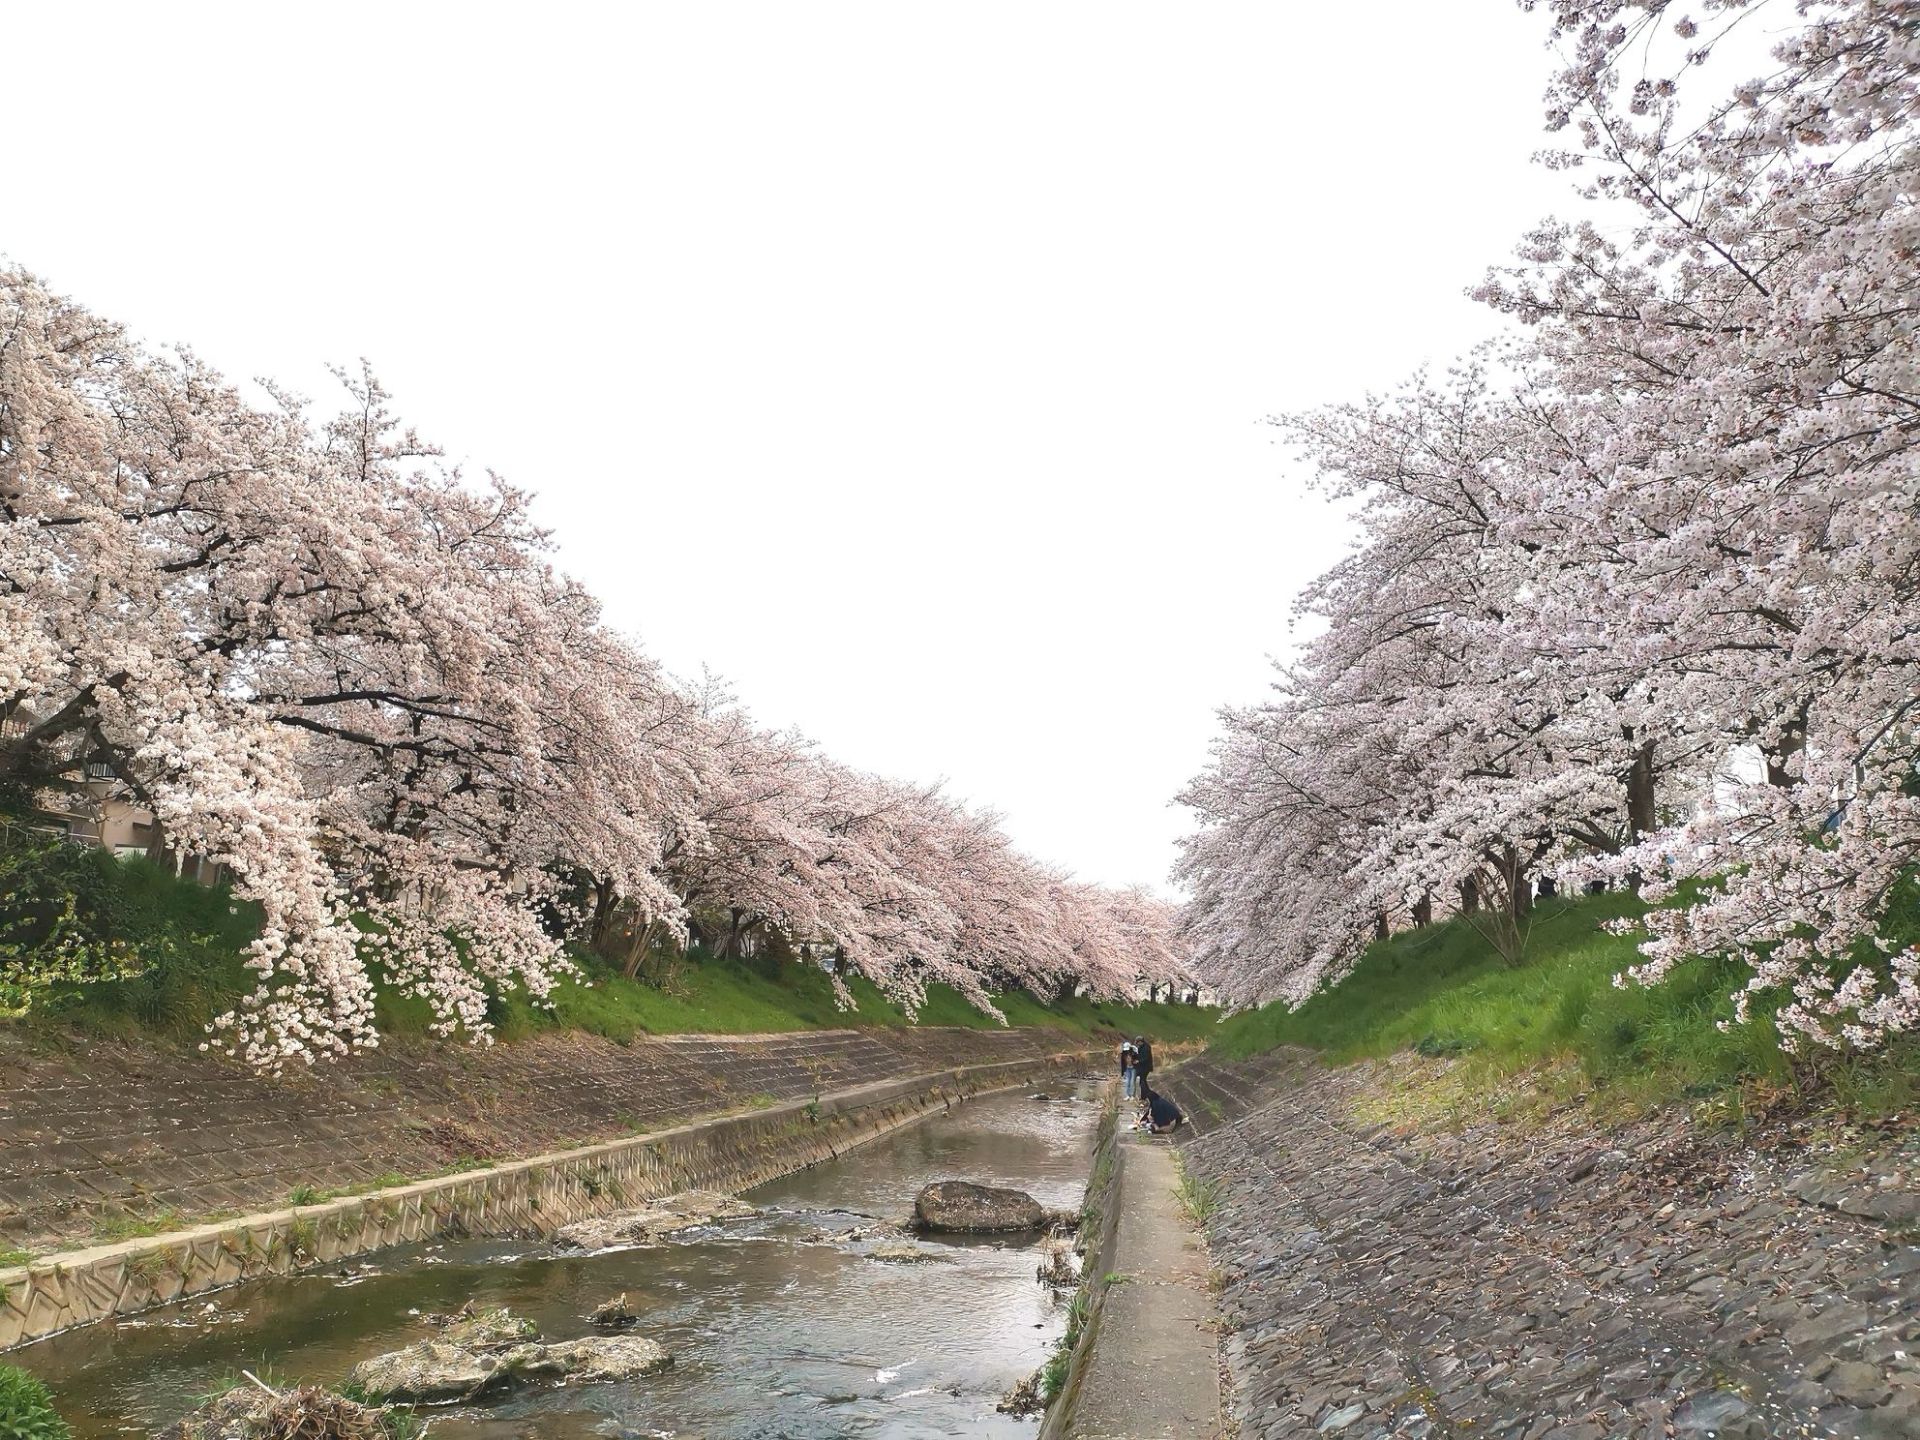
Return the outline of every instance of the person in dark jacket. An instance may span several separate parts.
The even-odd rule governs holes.
[[[1166,1134],[1172,1132],[1185,1122],[1184,1112],[1169,1098],[1142,1085],[1147,1107],[1148,1128],[1152,1134]]]
[[[1140,1088],[1144,1093],[1147,1080],[1153,1068],[1153,1058],[1150,1044],[1145,1037],[1137,1037],[1134,1043],[1135,1053],[1135,1067]]]

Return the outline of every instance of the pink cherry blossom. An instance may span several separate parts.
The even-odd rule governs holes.
[[[1015,852],[993,816],[832,762],[797,735],[764,731],[713,685],[681,686],[604,622],[593,596],[557,570],[523,492],[495,476],[473,484],[401,423],[371,372],[342,373],[344,408],[322,422],[277,391],[254,403],[186,351],[160,357],[19,270],[0,273],[0,784],[73,785],[91,765],[155,817],[159,851],[218,862],[265,917],[249,959],[259,983],[242,1007],[213,1021],[211,1042],[268,1071],[374,1044],[375,976],[430,1003],[438,1031],[486,1038],[489,996],[519,990],[541,1004],[576,970],[568,940],[607,941],[622,924],[646,947],[718,915],[722,950],[757,930],[775,930],[843,976],[860,973],[911,1005],[943,981],[983,1006],[1010,985],[1048,993],[1081,982],[1111,994],[1184,973],[1170,908],[1138,894],[1077,885]]]

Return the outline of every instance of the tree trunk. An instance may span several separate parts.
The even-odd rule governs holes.
[[[1509,913],[1516,924],[1523,922],[1533,909],[1533,896],[1531,879],[1525,862],[1514,847],[1507,846],[1502,857],[1502,876],[1507,892]]]
[[[650,919],[630,942],[623,971],[626,978],[631,979],[636,977],[658,934],[660,923],[658,919]]]
[[[611,878],[599,877],[592,882],[593,905],[590,929],[590,947],[603,958],[613,959],[614,937],[618,909],[616,888]]]
[[[1431,894],[1423,892],[1413,903],[1411,908],[1413,924],[1417,927],[1427,927],[1433,922],[1433,900]]]
[[[1374,937],[1376,942],[1381,942],[1389,939],[1390,931],[1387,914],[1383,911],[1376,913]]]
[[[1636,748],[1626,778],[1626,807],[1629,844],[1636,842],[1658,827],[1655,805],[1655,758],[1653,741],[1643,742]]]
[[[1470,876],[1459,882],[1460,905],[1462,913],[1471,915],[1479,909],[1479,891],[1476,879]]]

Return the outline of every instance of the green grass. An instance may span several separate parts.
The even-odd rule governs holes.
[[[1084,1281],[1070,1302],[1066,1329],[1043,1367],[1041,1389],[1043,1403],[1049,1406],[1057,1399],[1064,1387],[1071,1367],[1072,1356],[1091,1315],[1091,1291]]]
[[[104,1243],[110,1243],[165,1234],[180,1228],[184,1222],[181,1212],[170,1205],[145,1214],[120,1213],[106,1215],[95,1221],[93,1228],[94,1237]]]
[[[207,1020],[235,1006],[254,984],[241,959],[260,922],[257,907],[234,900],[225,888],[193,885],[146,861],[79,856],[101,927],[126,941],[146,965],[138,974],[84,984],[54,983],[23,1020],[2,1022],[54,1040],[157,1039],[186,1047],[200,1042]],[[830,979],[820,968],[788,960],[718,960],[695,951],[667,989],[631,979],[591,954],[577,954],[585,982],[565,981],[556,988],[551,1011],[535,1006],[522,994],[496,995],[488,1014],[499,1039],[510,1041],[557,1030],[575,1030],[624,1042],[642,1034],[742,1034],[843,1027],[944,1026],[997,1029],[999,1021],[973,1008],[951,987],[933,985],[914,1017],[861,977],[848,982],[855,1009],[839,1009]],[[1053,1027],[1075,1035],[1146,1034],[1163,1043],[1208,1035],[1218,1012],[1179,1005],[1113,1005],[1066,997],[1046,1005],[1020,991],[996,998],[1011,1025]],[[376,1023],[387,1038],[425,1037],[434,1018],[425,1002],[379,983],[376,993]]]
[[[92,1034],[127,1035],[144,1032],[198,1038],[206,1019],[232,1006],[252,985],[242,957],[260,925],[257,907],[233,900],[225,887],[204,887],[180,880],[168,870],[142,859],[116,860],[100,852],[77,857],[76,863],[98,932],[126,940],[143,968],[131,975],[84,984],[55,983],[37,1002],[26,1023],[37,1026],[46,1021]]]
[[[671,991],[628,979],[590,956],[579,958],[588,983],[565,982],[555,991],[553,1012],[542,1011],[516,996],[495,1005],[500,1038],[509,1040],[555,1028],[575,1029],[623,1042],[639,1034],[708,1033],[740,1034],[843,1027],[949,1026],[980,1029],[997,1029],[1000,1022],[971,1006],[956,990],[938,983],[929,987],[924,1003],[913,1017],[863,977],[851,977],[848,987],[856,1006],[844,1011],[837,1005],[830,978],[817,967],[794,962],[767,963],[699,957],[684,969]],[[1163,1042],[1192,1039],[1209,1034],[1218,1012],[1188,1006],[1111,1004],[1064,996],[1047,1005],[1022,991],[995,997],[1010,1026],[1049,1026],[1082,1036],[1144,1032]],[[397,1013],[382,1012],[383,1026],[391,1020],[394,1034],[416,1029]]]
[[[1187,1168],[1179,1154],[1175,1151],[1175,1160],[1178,1178],[1175,1190],[1176,1197],[1187,1217],[1198,1228],[1204,1230],[1217,1210],[1220,1202],[1219,1183],[1194,1174]]]
[[[1640,901],[1618,892],[1542,903],[1523,964],[1510,967],[1462,920],[1397,934],[1370,947],[1350,977],[1291,1012],[1276,1004],[1235,1015],[1219,1025],[1213,1053],[1239,1059],[1286,1044],[1316,1049],[1334,1064],[1406,1051],[1468,1061],[1467,1077],[1481,1085],[1530,1068],[1549,1067],[1563,1071],[1574,1094],[1630,1105],[1818,1091],[1850,1111],[1882,1115],[1909,1108],[1920,1094],[1920,1045],[1900,1041],[1875,1054],[1790,1056],[1781,1050],[1770,1018],[1779,998],[1756,997],[1751,1023],[1733,1024],[1732,995],[1746,982],[1748,970],[1737,962],[1702,957],[1681,964],[1660,986],[1616,985],[1613,978],[1637,960],[1636,940],[1602,931],[1602,921],[1639,913]]]

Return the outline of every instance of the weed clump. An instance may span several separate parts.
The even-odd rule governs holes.
[[[55,1410],[50,1393],[42,1382],[17,1367],[0,1365],[0,1435],[10,1440],[70,1440],[71,1431]]]

